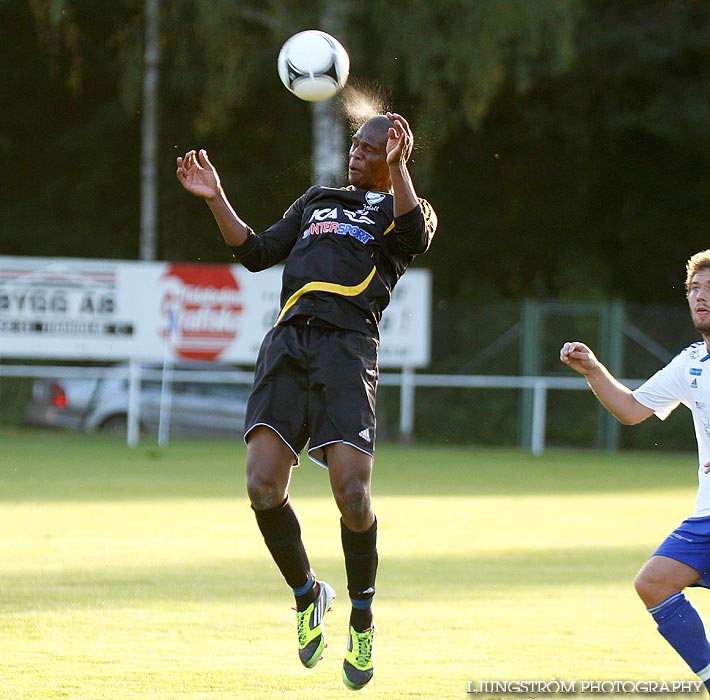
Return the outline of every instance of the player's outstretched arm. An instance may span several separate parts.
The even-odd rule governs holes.
[[[387,112],[386,114],[392,125],[389,130],[388,140],[386,145],[387,163],[389,167],[394,203],[394,215],[399,216],[410,211],[420,204],[408,169],[407,162],[413,147],[413,136],[412,131],[406,119],[399,114]]]
[[[205,200],[219,227],[225,242],[231,246],[240,246],[246,241],[248,234],[247,224],[236,214],[223,191],[217,171],[211,163],[205,150],[201,148],[199,152],[192,150],[187,152],[184,157],[177,157],[177,178],[185,190]]]
[[[576,341],[564,343],[560,351],[560,360],[572,369],[585,377],[594,394],[603,406],[623,424],[631,425],[639,423],[653,415],[653,411],[637,401],[629,388],[619,382],[596,357],[590,348],[583,343]]]

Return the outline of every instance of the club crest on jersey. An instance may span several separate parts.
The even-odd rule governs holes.
[[[378,192],[373,192],[369,191],[365,193],[365,204],[363,208],[364,211],[379,211],[379,204],[384,200],[386,195],[382,193]]]

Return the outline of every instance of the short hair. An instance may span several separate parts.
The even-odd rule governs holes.
[[[706,249],[695,254],[688,259],[686,266],[686,273],[687,271],[685,286],[686,296],[689,294],[690,286],[693,277],[702,269],[710,268],[710,249]]]
[[[379,114],[372,116],[366,120],[363,124],[367,124],[373,126],[379,131],[384,133],[388,133],[391,123],[386,115]]]
[[[368,126],[380,134],[387,141],[390,127],[392,127],[392,123],[386,115],[382,114],[378,114],[370,117],[360,126]],[[404,161],[407,162],[411,156],[412,150],[412,144],[405,144],[405,150],[403,154]]]
[[[366,127],[370,129],[381,137],[386,141],[388,137],[389,128],[391,124],[390,120],[384,115],[378,115],[380,114],[370,116],[356,124],[354,126],[353,132],[356,133],[361,129]]]

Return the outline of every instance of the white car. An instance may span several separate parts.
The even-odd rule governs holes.
[[[127,428],[129,389],[128,365],[122,364],[112,368],[107,376],[99,378],[70,378],[36,379],[32,386],[32,397],[25,410],[26,421],[32,425],[121,434],[126,434]],[[170,407],[170,436],[241,438],[250,384],[229,381],[229,371],[212,365],[193,363],[173,367],[177,375],[169,384],[171,390]],[[157,434],[160,419],[161,401],[164,396],[161,365],[145,365],[142,370],[145,375],[141,382],[140,399],[140,428],[143,433]],[[198,381],[198,377],[212,379],[217,381]]]

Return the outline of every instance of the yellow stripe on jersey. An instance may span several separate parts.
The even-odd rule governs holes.
[[[424,199],[419,199],[419,200],[427,229],[431,229],[433,221],[434,225],[437,223],[436,219],[437,219],[436,215],[433,209],[428,201]]]
[[[433,220],[436,224],[436,216],[434,213],[433,209],[427,200],[419,198],[419,205],[425,220],[425,226],[427,230],[431,230]],[[394,220],[383,233],[386,235],[394,229],[395,223]]]
[[[327,292],[344,296],[357,296],[365,290],[372,280],[376,272],[376,266],[373,266],[372,270],[362,282],[354,286],[347,286],[334,283],[319,281],[313,281],[306,284],[298,290],[287,300],[274,325],[278,325],[286,312],[305,294],[309,292],[320,291]]]

